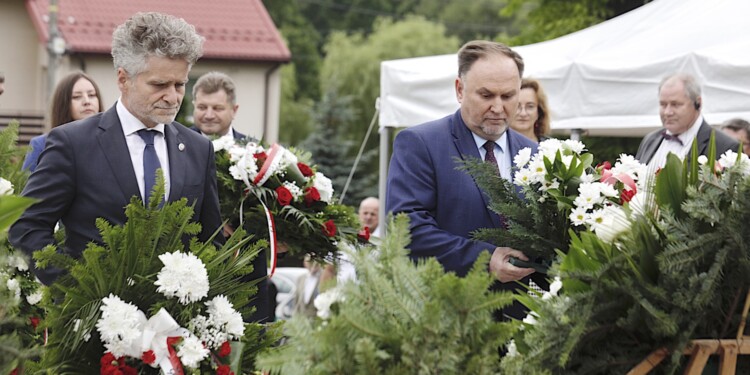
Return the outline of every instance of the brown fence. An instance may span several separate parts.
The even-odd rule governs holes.
[[[0,112],[0,129],[4,129],[11,121],[16,120],[19,122],[19,145],[28,145],[31,139],[36,136],[42,134],[45,130],[45,123],[44,114],[40,112],[20,112]]]

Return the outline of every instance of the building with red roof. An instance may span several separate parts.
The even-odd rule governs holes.
[[[280,65],[292,60],[290,52],[260,0],[223,0],[216,2],[193,0],[163,0],[159,1],[135,0],[58,0],[57,24],[60,38],[56,43],[62,55],[57,61],[56,80],[72,71],[81,70],[92,76],[101,89],[106,108],[114,104],[119,96],[114,68],[110,57],[111,35],[115,28],[136,12],[155,11],[180,17],[195,26],[198,33],[206,38],[203,57],[195,64],[190,75],[191,80],[183,104],[183,112],[190,118],[192,108],[190,94],[192,82],[202,74],[212,70],[222,71],[234,79],[237,86],[237,102],[239,109],[233,125],[238,131],[272,142],[278,139],[278,120],[280,96]],[[5,94],[0,97],[0,125],[15,114],[21,118],[40,116],[46,113],[49,82],[47,45],[50,32],[49,0],[27,0],[21,1],[0,2],[0,46],[4,46],[0,58],[0,70],[6,77]]]

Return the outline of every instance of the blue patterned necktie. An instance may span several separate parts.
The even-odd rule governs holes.
[[[138,135],[142,138],[146,145],[145,146],[143,157],[144,179],[144,204],[148,205],[150,196],[156,182],[156,171],[161,167],[154,145],[154,137],[158,131],[150,131],[147,129],[142,129],[138,131]]]

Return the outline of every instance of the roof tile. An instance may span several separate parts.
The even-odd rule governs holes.
[[[97,53],[111,53],[111,36],[116,26],[122,23],[133,14],[140,11],[155,11],[170,14],[184,19],[195,26],[198,33],[206,38],[203,58],[260,61],[275,61],[286,62],[290,60],[291,54],[262,3],[261,0],[222,0],[220,7],[215,1],[197,0],[78,0],[74,1],[59,0],[58,28],[66,43],[66,48],[74,52]],[[48,0],[27,0],[26,6],[42,42],[46,42],[48,35]]]

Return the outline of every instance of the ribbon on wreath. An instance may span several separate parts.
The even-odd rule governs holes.
[[[152,351],[155,357],[152,367],[160,367],[165,374],[183,375],[184,371],[181,364],[174,347],[189,332],[180,326],[163,307],[158,312],[147,321],[144,326],[141,338],[141,352]]]

